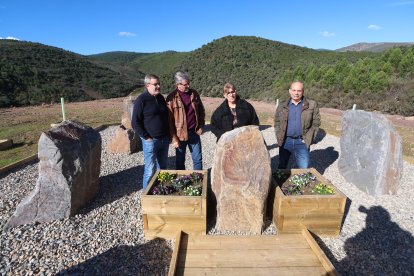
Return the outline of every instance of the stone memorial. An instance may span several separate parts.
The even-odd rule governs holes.
[[[348,182],[352,183],[360,189],[368,194],[373,196],[389,194],[396,194],[403,169],[402,146],[402,142],[401,138],[393,126],[384,115],[360,110],[348,110],[343,114],[342,123],[342,131],[340,139],[341,154],[338,164],[339,171]]]
[[[238,231],[249,232],[255,234],[260,234],[263,230],[266,211],[266,199],[267,201],[271,180],[271,168],[270,157],[268,151],[261,133],[257,126],[244,126],[225,133],[218,141],[212,168],[212,190],[217,202],[217,215],[216,228],[220,230]]]
[[[41,134],[38,145],[39,171],[39,175],[34,190],[25,198],[18,205],[15,212],[5,225],[5,228],[36,222],[46,222],[58,219],[67,218],[76,214],[80,208],[86,205],[89,201],[95,197],[99,187],[99,180],[101,161],[101,155],[102,143],[100,134],[92,128],[76,121],[65,121],[57,126]]]

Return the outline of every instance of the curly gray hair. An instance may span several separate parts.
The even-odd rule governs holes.
[[[188,73],[187,72],[179,71],[177,72],[176,72],[174,77],[175,83],[176,84],[182,83],[181,82],[182,80],[186,80],[186,81],[190,82],[190,78]]]

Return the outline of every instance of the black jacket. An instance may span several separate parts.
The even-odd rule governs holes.
[[[169,118],[168,109],[164,97],[160,94],[153,96],[147,90],[140,95],[134,102],[132,117],[131,121],[133,129],[139,136],[144,138],[148,136],[152,138],[157,138],[165,136],[169,136]]]
[[[233,126],[233,116],[229,107],[227,99],[216,109],[212,115],[211,122],[211,130],[217,138],[217,140],[226,132],[238,127],[250,125],[259,125],[259,120],[255,111],[255,110],[251,104],[237,96],[236,103],[236,110],[237,124]]]

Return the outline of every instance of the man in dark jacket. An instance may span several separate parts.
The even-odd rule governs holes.
[[[144,82],[146,89],[135,101],[134,104],[131,123],[135,133],[139,135],[141,139],[144,156],[143,190],[146,188],[150,179],[157,169],[167,169],[168,151],[170,140],[168,109],[164,98],[160,93],[160,86],[159,77],[155,75],[150,74],[145,76]]]
[[[212,133],[216,136],[218,141],[222,135],[226,132],[238,127],[249,125],[259,125],[259,120],[255,111],[254,107],[249,103],[238,96],[234,85],[230,83],[225,83],[223,91],[223,95],[225,99],[223,103],[213,112],[211,120],[211,129]]]
[[[293,153],[295,157],[297,168],[308,168],[310,163],[309,150],[310,146],[318,131],[320,126],[320,116],[319,109],[315,101],[306,99],[304,96],[304,87],[303,83],[299,81],[295,81],[291,85],[289,90],[290,98],[289,100],[279,105],[277,108],[274,120],[274,127],[277,140],[279,147],[279,169],[286,169],[287,167],[290,156]]]

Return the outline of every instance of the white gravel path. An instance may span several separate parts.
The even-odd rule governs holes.
[[[105,153],[106,144],[113,137],[115,126],[101,131],[103,143],[100,192],[94,201],[75,217],[43,224],[34,224],[17,227],[0,234],[0,275],[63,274],[106,275],[165,275],[168,270],[172,241],[159,240],[149,241],[144,240],[140,208],[141,185],[143,168],[143,156],[141,152],[130,155]],[[338,171],[337,164],[340,153],[339,138],[333,136],[320,134],[318,138],[319,142],[311,147],[311,166],[315,168],[336,185],[349,198],[346,216],[340,236],[336,238],[325,238],[315,237],[322,249],[336,268],[339,273],[346,275],[414,275],[414,169],[414,165],[404,162],[404,170],[398,194],[374,197],[366,194],[344,180]],[[34,188],[38,174],[37,163],[33,162],[0,175],[0,227],[2,228],[21,200],[25,196]],[[203,152],[203,164],[205,169],[211,168],[216,140],[213,134],[208,131],[202,136]],[[261,127],[271,157],[273,170],[278,166],[278,152],[272,127]],[[169,168],[173,168],[175,152],[170,148]],[[272,223],[265,232],[270,234],[276,231]],[[186,166],[191,169],[191,162],[188,155]],[[210,227],[210,234],[215,234],[215,229]]]

